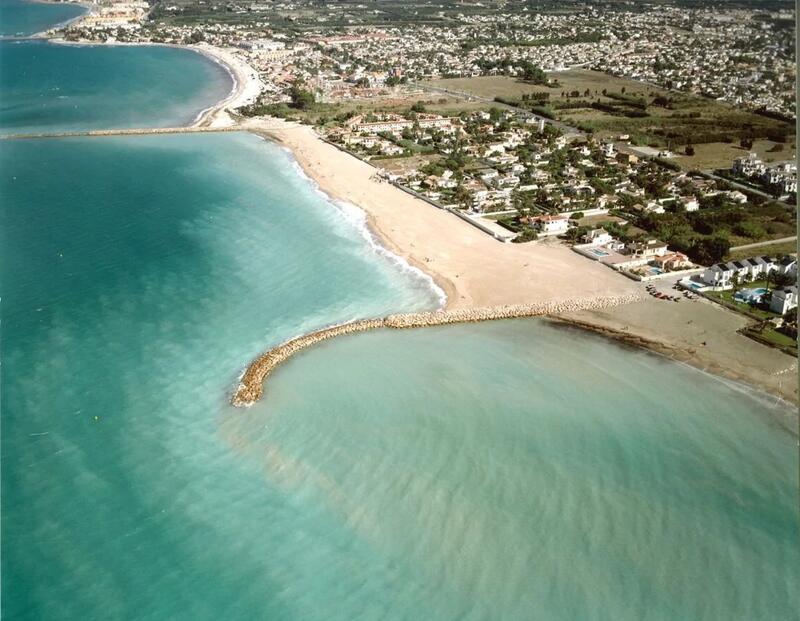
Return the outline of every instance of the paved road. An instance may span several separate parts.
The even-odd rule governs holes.
[[[709,178],[727,183],[736,188],[743,191],[755,194],[768,199],[786,203],[784,201],[780,201],[775,196],[747,185],[719,176],[708,170],[704,170],[700,173]]]
[[[791,236],[783,238],[760,242],[743,245],[729,248],[732,251],[744,250],[758,247],[772,245],[789,242],[796,241],[798,236]]]

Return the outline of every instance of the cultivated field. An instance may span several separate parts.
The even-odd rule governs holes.
[[[265,110],[260,113],[264,113],[318,125],[325,125],[333,122],[336,118],[351,114],[382,113],[405,113],[415,104],[423,104],[427,112],[450,116],[457,116],[462,112],[472,112],[476,110],[488,110],[492,106],[486,103],[470,101],[454,96],[438,96],[429,92],[410,93],[381,97],[358,99],[328,103],[317,103],[305,110],[293,109],[284,104],[275,104],[272,110]]]
[[[498,97],[507,102],[543,113],[602,138],[614,138],[626,133],[635,144],[652,146],[657,148],[670,147],[679,152],[686,144],[693,144],[696,152],[694,160],[683,158],[687,167],[724,167],[741,154],[736,148],[741,138],[757,138],[756,150],[773,159],[788,159],[793,152],[794,125],[769,118],[711,99],[688,93],[671,91],[648,84],[589,70],[572,70],[547,74],[559,84],[554,87],[529,84],[515,78],[499,76],[432,80],[428,82],[431,86],[488,98]],[[775,146],[777,140],[787,140],[783,153],[765,153]],[[546,100],[535,101],[530,98],[542,93],[548,94]]]
[[[724,259],[730,261],[764,255],[771,256],[779,256],[797,253],[797,242],[785,242],[777,244],[770,244],[752,248],[740,250],[732,250]]]
[[[525,94],[545,92],[550,93],[551,99],[560,99],[560,92],[578,90],[582,95],[587,89],[601,93],[604,88],[610,91],[620,91],[624,86],[626,93],[631,95],[661,92],[658,88],[628,79],[615,77],[604,73],[587,70],[573,70],[569,71],[548,73],[549,78],[558,80],[560,86],[554,88],[526,83],[518,79],[502,76],[491,76],[430,80],[424,83],[441,88],[464,91],[483,97],[492,98],[497,96],[504,97],[519,97]]]
[[[729,166],[732,160],[746,155],[750,152],[755,152],[766,162],[776,162],[795,158],[795,146],[794,142],[781,145],[775,142],[767,140],[759,140],[754,142],[752,147],[748,149],[741,147],[738,142],[730,143],[711,143],[694,145],[695,154],[691,156],[682,155],[674,160],[678,164],[685,170],[698,169],[702,170],[723,168]]]

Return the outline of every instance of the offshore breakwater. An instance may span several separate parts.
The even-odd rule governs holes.
[[[237,407],[252,405],[262,397],[264,381],[281,364],[299,352],[318,343],[336,337],[383,328],[400,329],[420,328],[463,323],[472,323],[496,320],[554,315],[581,310],[595,310],[640,301],[643,297],[637,293],[623,296],[605,296],[582,299],[575,299],[518,305],[512,305],[486,308],[394,314],[383,318],[358,320],[321,329],[289,340],[269,350],[257,358],[247,367],[231,400],[232,404]]]

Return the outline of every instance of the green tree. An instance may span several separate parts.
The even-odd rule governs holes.
[[[756,240],[762,238],[767,234],[764,228],[758,221],[748,220],[736,224],[733,229],[736,234]]]
[[[512,241],[516,243],[522,243],[536,240],[538,238],[538,234],[533,228],[527,227],[521,231]]]
[[[465,208],[472,206],[472,195],[470,191],[465,187],[461,184],[459,184],[456,189],[453,197],[457,204]]]
[[[307,90],[296,84],[291,87],[290,94],[291,102],[290,107],[301,110],[306,110],[312,107],[315,102],[315,96],[311,91]]]
[[[714,235],[716,236],[702,238],[696,241],[691,250],[691,254],[696,261],[702,264],[711,264],[719,262],[730,251],[730,240],[725,236],[721,234]]]

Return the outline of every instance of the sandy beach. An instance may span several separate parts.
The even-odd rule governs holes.
[[[262,91],[264,86],[256,71],[246,62],[230,50],[209,45],[204,42],[193,46],[184,46],[188,49],[201,53],[226,68],[234,81],[234,85],[230,94],[222,101],[201,112],[193,126],[212,127],[228,127],[236,123],[229,115],[227,111],[254,103]]]
[[[633,344],[644,347],[718,376],[744,383],[789,402],[798,403],[797,359],[776,349],[765,346],[739,333],[748,323],[747,318],[704,300],[689,303],[669,304],[653,298],[608,309],[579,311],[559,316],[566,322]]]
[[[413,197],[392,185],[375,179],[375,168],[322,141],[310,127],[270,120],[267,125],[254,120],[244,122],[242,127],[276,139],[290,149],[306,173],[331,197],[357,205],[367,213],[371,228],[385,246],[432,276],[448,296],[447,309],[475,308],[565,300],[580,297],[626,295],[640,290],[636,283],[598,264],[587,261],[559,243],[518,244],[502,243],[451,214]]]
[[[644,293],[644,285],[578,255],[556,240],[525,244],[501,243],[451,214],[415,198],[388,183],[378,180],[373,167],[321,140],[311,128],[274,119],[252,120],[244,121],[243,128],[276,140],[290,149],[305,172],[331,197],[357,205],[367,213],[370,227],[385,246],[431,276],[447,294],[447,310],[562,301],[590,296],[625,296]],[[740,382],[790,402],[798,402],[797,359],[760,344],[736,332],[747,324],[747,319],[706,301],[678,304],[648,299],[600,310],[586,310],[563,315],[560,319],[579,327],[646,348],[721,377]]]
[[[502,243],[455,216],[414,197],[387,182],[378,179],[375,168],[321,140],[312,127],[273,118],[233,119],[228,111],[253,102],[264,87],[256,71],[231,50],[200,44],[192,46],[174,46],[197,51],[222,64],[230,73],[235,83],[228,97],[200,113],[191,130],[242,129],[273,139],[289,149],[306,174],[330,197],[356,205],[366,213],[370,229],[385,247],[432,277],[447,295],[446,311],[560,302],[591,297],[626,297],[645,293],[643,284],[631,280],[598,263],[583,258],[557,240],[522,244]],[[709,372],[744,383],[794,403],[798,402],[797,359],[738,334],[748,320],[709,302],[676,305],[650,300],[595,311],[579,311],[561,317],[566,322],[650,349]]]

